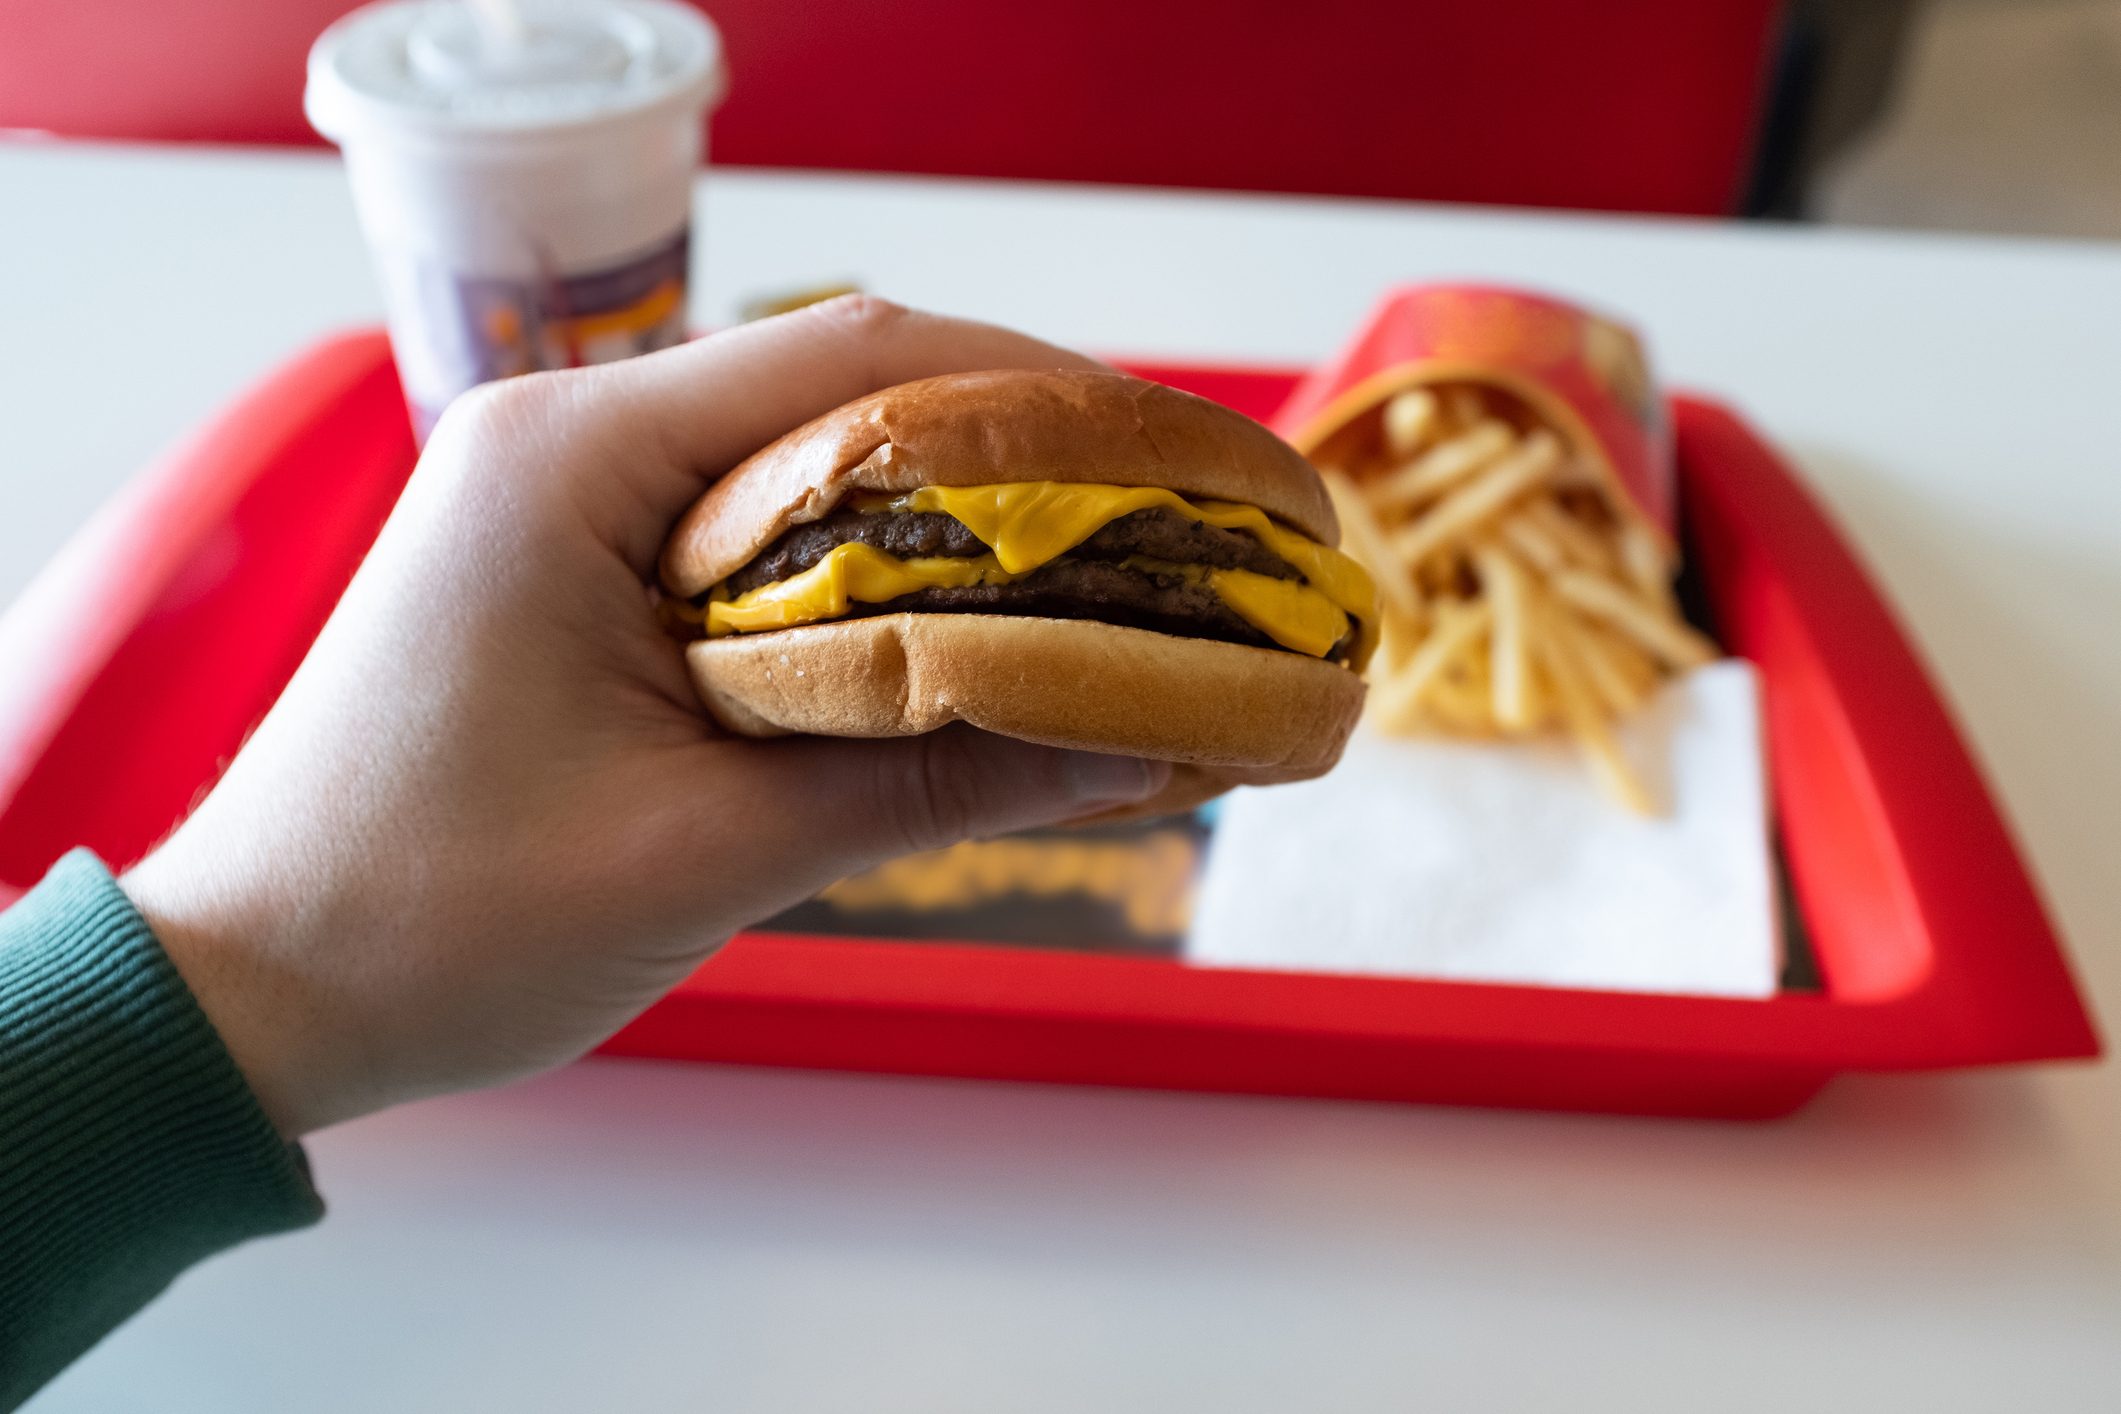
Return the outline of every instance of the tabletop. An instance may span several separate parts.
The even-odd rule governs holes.
[[[1842,1080],[1791,1120],[1738,1126],[589,1061],[502,1091],[419,1104],[320,1134],[309,1149],[332,1214],[315,1230],[250,1246],[203,1265],[31,1403],[36,1414],[151,1407],[159,1411],[708,1408],[720,1410],[1376,1410],[2116,1409],[2121,1394],[2121,1072],[2112,1066]],[[1546,287],[1627,313],[1644,326],[1669,380],[1731,400],[1787,449],[1852,533],[1934,665],[2034,863],[2097,1011],[2121,1017],[2121,894],[2110,881],[2120,831],[2121,611],[2121,247],[1048,186],[714,171],[701,185],[699,321],[722,322],[747,295],[847,279],[906,302],[987,318],[1102,352],[1286,361],[1330,350],[1384,285],[1407,278],[1482,277]],[[129,474],[273,363],[330,329],[380,317],[340,169],[329,156],[22,143],[0,147],[0,605]]]

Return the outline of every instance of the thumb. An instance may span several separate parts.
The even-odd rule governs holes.
[[[882,741],[805,738],[758,745],[762,755],[773,755],[774,798],[785,804],[765,833],[776,838],[782,859],[828,863],[834,879],[893,857],[1023,828],[1055,824],[1147,799],[1163,789],[1172,775],[1170,763],[1040,746],[955,725],[919,737]]]

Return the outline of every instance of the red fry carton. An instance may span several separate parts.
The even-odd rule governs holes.
[[[1465,284],[1407,286],[1387,294],[1349,344],[1300,383],[1275,420],[1275,430],[1308,456],[1399,391],[1431,383],[1468,381],[1490,384],[1515,395],[1563,435],[1608,479],[1619,505],[1632,509],[1670,541],[1676,531],[1676,492],[1668,426],[1641,341],[1631,327],[1550,296],[1510,288]]]

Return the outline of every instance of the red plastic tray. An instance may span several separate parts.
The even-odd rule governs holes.
[[[1797,909],[1824,982],[1821,990],[1754,1001],[1192,968],[1170,961],[971,946],[746,934],[607,1046],[620,1054],[946,1075],[1686,1115],[1764,1117],[1793,1110],[1839,1071],[1937,1068],[2095,1055],[2100,1047],[2042,906],[1971,758],[1891,613],[1815,501],[1740,420],[1717,405],[1685,397],[1674,402],[1684,520],[1724,640],[1763,671],[1773,790]],[[108,507],[0,621],[0,893],[28,887],[64,848],[85,843],[119,864],[137,857],[181,817],[289,677],[393,503],[415,457],[384,336],[365,332],[328,342],[276,373]],[[1141,372],[1269,418],[1295,380],[1288,371],[1136,365]]]

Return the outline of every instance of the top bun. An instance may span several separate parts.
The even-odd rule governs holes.
[[[1320,542],[1338,545],[1338,524],[1324,485],[1304,457],[1255,421],[1206,399],[1117,372],[997,370],[940,376],[879,391],[827,413],[750,456],[708,490],[681,519],[663,552],[661,574],[666,587],[680,596],[696,596],[743,566],[792,526],[821,519],[853,492],[905,493],[926,485],[967,486],[1019,481],[1051,481],[1161,487],[1183,495],[1248,503]]]

